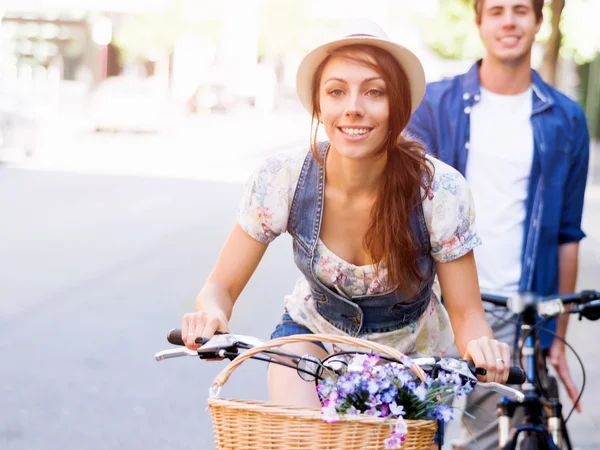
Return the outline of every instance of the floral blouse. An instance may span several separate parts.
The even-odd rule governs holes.
[[[439,262],[452,261],[464,255],[480,244],[474,225],[475,216],[472,196],[465,179],[455,169],[432,157],[427,156],[434,168],[433,184],[423,204],[423,211],[430,236],[432,258]],[[287,230],[288,219],[297,183],[307,151],[287,152],[270,157],[253,173],[246,185],[244,195],[238,211],[238,222],[244,231],[260,242],[269,243]],[[427,309],[418,320],[403,328],[390,332],[362,335],[358,337],[390,346],[409,356],[443,355],[454,339],[447,313],[439,300],[440,289],[436,277],[431,300]],[[371,295],[385,292],[387,269],[382,262],[377,273],[374,266],[357,266],[344,261],[332,252],[319,240],[316,248],[317,256],[315,272],[320,281],[343,296],[350,298],[361,295]],[[284,298],[284,304],[292,319],[315,333],[342,335],[346,334],[328,322],[317,312],[308,283],[302,276],[297,282],[292,293]],[[347,347],[324,343],[329,353],[341,350],[351,350]]]

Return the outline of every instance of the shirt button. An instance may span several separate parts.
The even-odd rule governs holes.
[[[481,98],[479,94],[477,94],[474,96],[474,100],[478,102],[479,100],[480,102],[480,98]]]
[[[467,151],[470,147],[470,143],[467,141],[465,144],[465,149],[467,149]]]
[[[464,113],[466,114],[470,114],[471,110],[471,108],[472,107],[468,106],[464,108]]]
[[[470,94],[468,93],[464,93],[463,96],[463,100],[465,100],[465,101],[469,99],[470,98]]]

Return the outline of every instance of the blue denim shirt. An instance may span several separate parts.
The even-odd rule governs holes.
[[[314,271],[316,260],[316,249],[320,231],[324,198],[325,180],[324,166],[319,165],[309,151],[301,171],[295,192],[288,221],[288,230],[293,238],[294,260],[310,286],[317,311],[330,323],[345,332],[353,336],[359,336],[363,334],[387,332],[402,328],[417,320],[424,313],[431,299],[433,282],[436,270],[431,251],[430,239],[422,207],[416,208],[410,216],[420,250],[418,263],[425,279],[419,286],[414,286],[413,294],[405,297],[400,291],[392,291],[388,293],[347,298],[332,290],[318,279]],[[320,152],[323,157],[329,145],[325,142],[320,144]]]
[[[573,101],[544,82],[536,71],[532,70],[532,110],[531,121],[534,139],[534,155],[529,184],[523,233],[522,268],[519,290],[535,292],[540,295],[557,294],[559,269],[558,247],[562,244],[580,241],[585,235],[581,228],[581,221],[588,167],[589,151],[589,137],[586,119],[583,110]],[[428,84],[424,99],[412,117],[407,131],[410,135],[423,143],[430,152],[465,175],[470,137],[470,113],[472,106],[480,100],[479,61],[467,73],[448,79]],[[552,339],[550,335],[542,334],[542,346],[548,348]],[[554,321],[548,325],[552,330],[556,327]]]

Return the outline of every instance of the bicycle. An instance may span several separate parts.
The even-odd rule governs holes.
[[[392,362],[403,366],[403,355],[388,347],[354,338],[324,335],[299,335],[276,339],[266,342],[252,336],[248,336],[220,333],[209,339],[197,340],[201,347],[196,351],[185,348],[176,348],[159,352],[154,356],[158,361],[170,358],[185,356],[198,357],[203,360],[230,359],[230,363],[216,378],[210,390],[209,408],[216,406],[239,409],[241,401],[231,402],[220,400],[219,406],[215,402],[221,388],[235,369],[247,359],[254,359],[282,365],[295,369],[300,377],[305,381],[319,383],[328,372],[340,373],[345,362],[344,356],[359,354],[373,354],[373,350],[385,362]],[[507,386],[496,383],[488,383],[478,382],[476,375],[485,374],[483,370],[474,367],[473,362],[450,358],[427,357],[413,359],[411,369],[419,376],[426,374],[434,377],[441,371],[458,376],[464,385],[477,386],[490,389],[517,400],[523,400],[524,394]],[[370,352],[353,351],[335,353],[322,360],[312,355],[301,356],[274,349],[280,345],[295,342],[313,342],[316,340],[343,343],[369,348]],[[424,420],[414,424],[414,430],[410,432],[402,448],[429,448],[440,423],[430,420]],[[319,410],[308,408],[293,409],[292,415],[293,420],[300,420],[307,417],[312,420],[309,431],[318,433],[329,425],[324,423]],[[234,431],[224,425],[221,417],[216,417],[212,410],[217,448],[241,448],[239,441],[232,447],[231,440],[227,440],[228,435]],[[375,417],[368,417],[359,419],[370,423],[371,428],[363,432],[363,439],[368,439],[368,447],[355,446],[351,448],[382,448],[383,438],[374,436],[372,432]],[[512,367],[507,384],[522,384],[526,377],[520,368]],[[182,346],[181,331],[175,328],[168,333],[167,340],[173,344]],[[262,408],[260,412],[269,415],[270,411],[260,402],[244,402],[243,407]],[[285,412],[283,406],[269,405],[274,412],[271,420],[279,419]],[[270,443],[269,448],[315,448],[301,444],[297,447],[286,446],[282,447]],[[413,441],[430,439],[428,444],[416,443],[411,447],[406,445],[411,438]],[[342,447],[326,442],[321,448],[333,449]],[[292,428],[286,425],[282,433],[289,433]],[[227,422],[239,428],[241,423],[234,421]],[[357,422],[360,417],[356,416],[346,420]],[[241,427],[246,429],[256,424],[255,419],[251,424]],[[354,430],[347,435],[355,436],[359,433]],[[259,445],[244,448],[261,448]],[[347,449],[348,443],[344,441],[343,446]]]
[[[579,319],[598,320],[600,316],[600,291],[582,291],[578,293],[543,297],[528,293],[521,294],[511,297],[506,297],[482,293],[482,301],[506,308],[517,315],[520,333],[518,357],[527,378],[521,387],[524,397],[510,399],[504,398],[497,404],[499,449],[506,450],[513,450],[517,448],[519,434],[525,435],[520,446],[520,450],[562,450],[565,443],[567,450],[573,450],[566,424],[576,404],[565,419],[562,413],[562,405],[558,397],[558,384],[556,378],[549,374],[539,344],[538,331],[546,331],[558,338],[555,334],[543,328],[545,322],[562,314],[579,314]],[[524,408],[524,423],[516,427],[511,438],[512,420],[517,408]],[[585,387],[585,369],[579,357],[573,348],[563,340],[577,358],[583,370],[583,385],[576,403],[579,401]],[[570,309],[565,309],[569,305],[575,305]],[[543,320],[538,323],[538,316]]]

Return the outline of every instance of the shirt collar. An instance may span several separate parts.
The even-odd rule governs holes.
[[[554,103],[550,90],[537,71],[531,69],[532,80],[533,102],[532,114],[534,114],[542,111],[552,106]],[[463,94],[463,100],[470,104],[479,100],[481,93],[481,88],[479,76],[479,68],[482,60],[478,60],[461,79]]]

